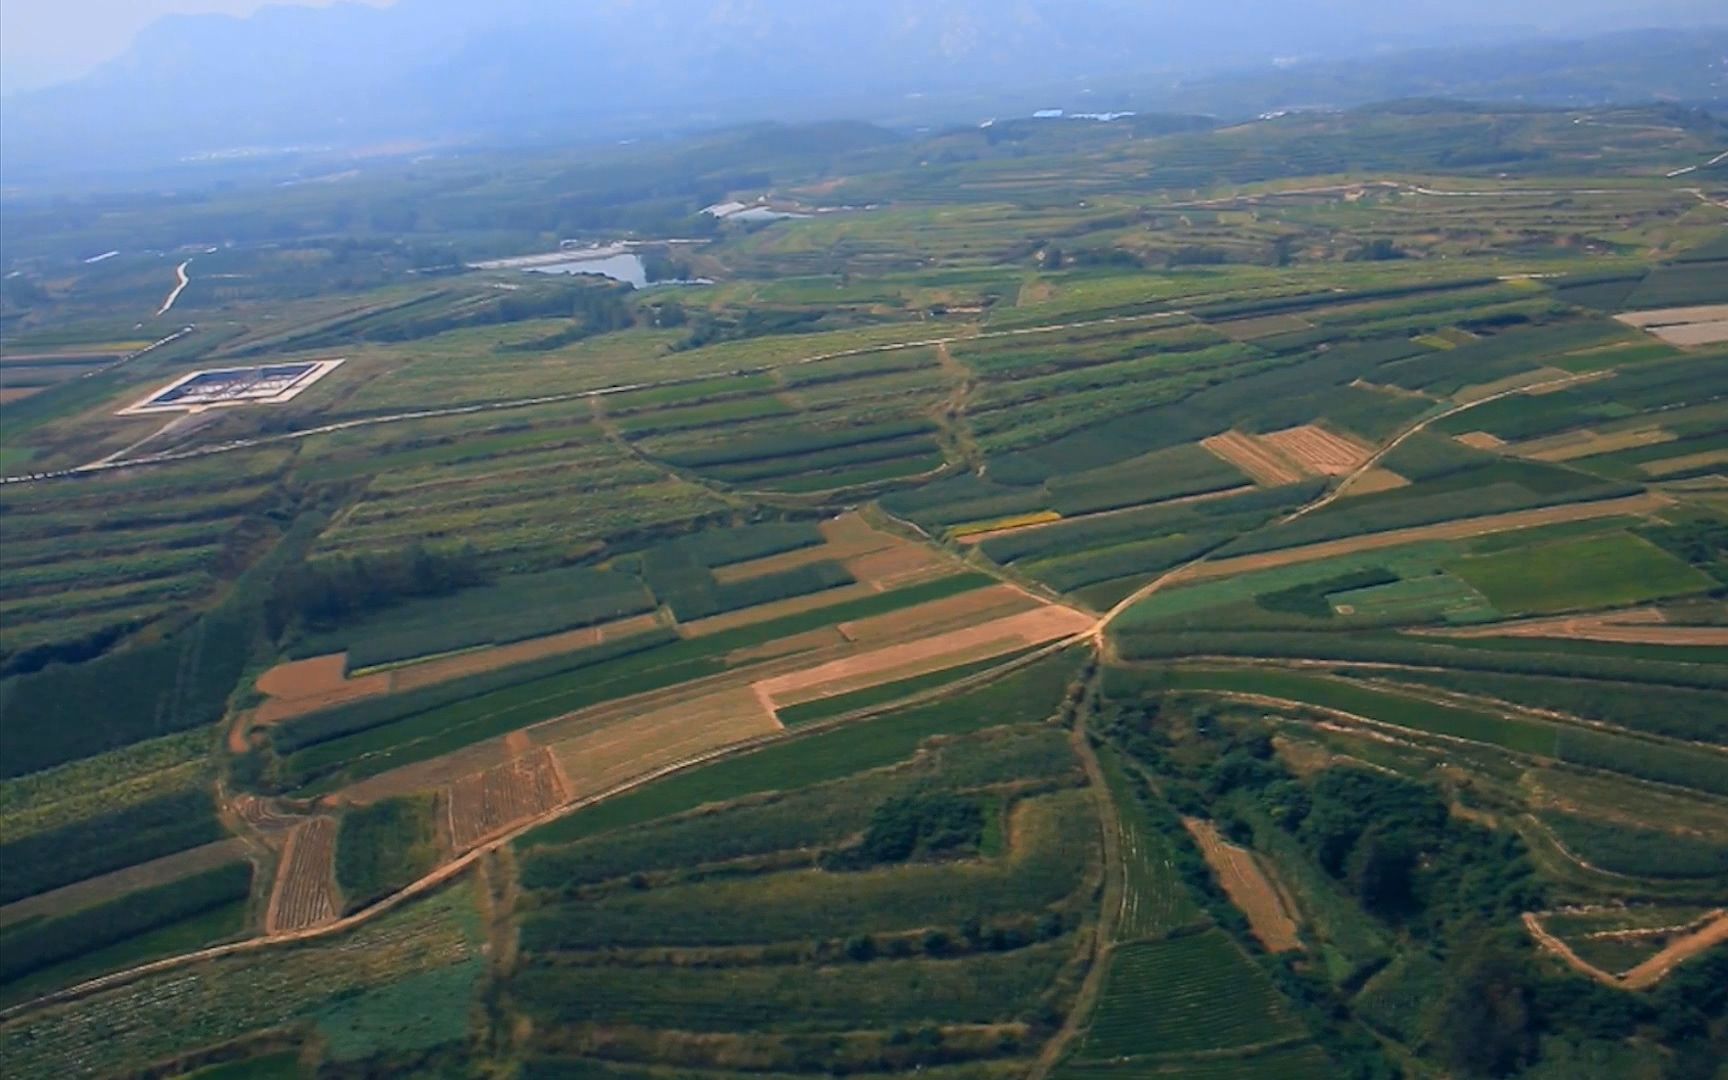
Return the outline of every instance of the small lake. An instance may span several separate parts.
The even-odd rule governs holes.
[[[535,273],[560,274],[590,274],[604,276],[617,281],[628,283],[639,289],[645,288],[648,284],[645,264],[639,255],[631,253],[624,253],[598,258],[573,258],[569,260],[542,264],[523,268]]]

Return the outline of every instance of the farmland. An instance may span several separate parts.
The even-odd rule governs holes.
[[[1718,167],[1665,177],[1720,150],[1721,121],[1678,106],[1595,110],[1409,102],[1224,125],[1195,117],[933,129],[831,157],[794,139],[768,163],[723,136],[593,151],[609,177],[523,152],[471,190],[436,156],[368,192],[422,208],[423,225],[362,230],[341,187],[285,189],[306,227],[223,248],[176,303],[193,329],[111,368],[153,332],[118,310],[157,289],[144,255],[83,264],[43,230],[18,282],[59,267],[36,301],[8,288],[0,363],[0,666],[0,1052],[19,1075],[457,1075],[691,1078],[929,1075],[957,1080],[1478,1075],[1657,1075],[1722,1056],[1720,931],[1728,766],[1728,503],[1723,500],[1725,211]],[[164,419],[116,413],[192,372],[302,363],[346,357],[291,401]],[[546,280],[494,262],[571,232],[598,243],[629,239],[702,284]],[[255,195],[244,185],[113,217],[186,237]],[[745,226],[698,212],[759,187],[811,216]],[[573,193],[551,219],[533,208],[564,184]]]

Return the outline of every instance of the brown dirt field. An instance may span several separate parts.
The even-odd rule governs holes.
[[[310,819],[291,835],[283,855],[266,917],[266,933],[272,934],[302,930],[335,920],[340,912],[334,873],[334,864],[337,823],[334,818],[321,816]]]
[[[1281,486],[1298,482],[1303,478],[1302,471],[1254,438],[1238,431],[1231,431],[1201,440],[1201,446],[1222,460],[1239,468],[1264,486]]]
[[[1545,525],[1632,514],[1650,514],[1672,505],[1672,501],[1659,493],[1646,493],[1622,498],[1501,514],[1370,534],[1287,549],[1209,561],[1193,567],[1170,581],[1195,581],[1291,565],[1429,540],[1460,539]]]
[[[1518,443],[1511,446],[1512,452],[1530,459],[1548,462],[1563,462],[1585,457],[1664,443],[1675,440],[1676,435],[1660,428],[1647,428],[1602,434],[1589,430]]]
[[[875,529],[857,513],[850,513],[822,522],[820,528],[825,538],[824,544],[714,569],[714,576],[723,584],[792,569],[809,563],[831,560],[847,562],[882,553],[911,550],[929,554],[929,549]],[[854,568],[854,573],[862,580],[869,579]]]
[[[453,850],[459,854],[510,828],[563,804],[567,798],[550,750],[536,748],[506,764],[464,778],[451,785],[444,803]]]
[[[953,564],[935,551],[921,545],[908,543],[893,548],[865,554],[848,560],[846,566],[859,581],[868,583],[880,592],[947,575]]]
[[[1042,602],[1011,586],[1003,584],[991,586],[898,611],[838,624],[836,628],[846,641],[859,643],[898,642],[977,624],[987,620],[1044,606]]]
[[[336,653],[277,665],[259,677],[255,685],[259,691],[273,698],[295,700],[343,690],[347,687],[346,665],[347,661],[346,653]]]
[[[1408,486],[1410,482],[1404,477],[1388,469],[1376,467],[1362,474],[1350,488],[1347,497],[1351,497],[1388,491]]]
[[[40,392],[46,387],[9,387],[0,389],[0,404],[10,403],[27,398]]]
[[[1261,436],[1260,443],[1269,445],[1310,473],[1328,476],[1343,476],[1353,472],[1373,455],[1372,448],[1311,423]]]
[[[550,744],[550,750],[569,782],[568,796],[577,799],[594,796],[632,779],[709,751],[776,733],[782,728],[748,686],[719,691],[690,701],[592,726],[590,730]]]
[[[1728,450],[1716,450],[1680,456],[1642,464],[1639,469],[1650,477],[1662,477],[1696,468],[1722,464],[1728,464]]]
[[[1254,934],[1271,953],[1299,950],[1301,946],[1297,925],[1288,912],[1277,890],[1252,852],[1224,840],[1212,822],[1193,818],[1183,818],[1184,824],[1193,836],[1230,899],[1247,917]]]
[[[1474,402],[1526,386],[1566,378],[1570,373],[1555,368],[1544,367],[1489,382],[1463,387],[1452,395],[1453,400],[1462,403]]]
[[[757,689],[778,707],[863,688],[942,669],[968,660],[955,657],[985,658],[1084,632],[1094,626],[1094,618],[1060,605],[1050,605],[943,634],[860,653],[802,670],[758,681]]]
[[[246,722],[247,728],[273,725],[284,720],[318,711],[322,709],[390,692],[394,687],[393,673],[378,673],[346,681],[338,688],[315,694],[308,694],[294,698],[270,698],[256,708]],[[267,672],[260,679],[267,678],[274,672]]]
[[[1456,441],[1471,448],[1490,451],[1497,450],[1507,445],[1505,441],[1489,432],[1477,431],[1456,436]]]
[[[0,908],[0,928],[32,917],[58,915],[103,902],[136,890],[167,884],[245,857],[248,848],[240,838],[231,838],[139,864],[7,904]]]

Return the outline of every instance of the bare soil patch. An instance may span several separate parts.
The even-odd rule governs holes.
[[[1084,632],[1094,626],[1094,618],[1060,605],[1049,605],[936,636],[877,649],[757,682],[757,689],[778,708],[933,672],[955,665],[1002,654]]]
[[[1657,309],[1621,313],[1615,317],[1617,321],[1640,329],[1656,326],[1669,326],[1693,323],[1728,320],[1728,304],[1694,306]]]
[[[941,576],[950,571],[951,565],[941,554],[921,545],[908,543],[899,546],[866,554],[847,560],[847,568],[859,581],[869,583],[878,591],[885,591]]]
[[[1295,483],[1304,478],[1301,469],[1259,440],[1238,431],[1230,431],[1201,440],[1200,445],[1221,459],[1239,468],[1264,486],[1281,486]]]
[[[1315,544],[1199,563],[1171,580],[1193,581],[1250,572],[1430,540],[1460,539],[1539,526],[1614,516],[1651,514],[1672,505],[1671,498],[1652,492],[1622,498],[1528,510],[1376,533]]]
[[[451,785],[444,803],[453,850],[459,854],[518,824],[539,816],[566,801],[567,796],[550,751],[544,748],[535,748],[506,764],[464,777]]]
[[[1507,445],[1505,441],[1497,436],[1485,431],[1477,431],[1456,436],[1456,441],[1466,446],[1476,449],[1491,451],[1497,450]]]
[[[266,933],[275,934],[307,929],[336,920],[339,910],[334,864],[337,823],[333,817],[321,816],[308,820],[290,835],[281,862],[266,918]]]
[[[1184,817],[1184,822],[1231,900],[1248,918],[1252,931],[1270,953],[1293,951],[1301,948],[1297,924],[1291,917],[1279,893],[1253,852],[1228,842],[1220,835],[1211,821]]]
[[[1650,332],[1667,343],[1684,348],[1728,342],[1728,318],[1711,321],[1651,328]]]
[[[1589,429],[1515,444],[1511,450],[1521,456],[1545,462],[1563,462],[1591,456],[1664,443],[1676,439],[1674,434],[1658,427],[1615,432],[1603,434]]]
[[[655,710],[592,723],[587,730],[550,744],[550,750],[569,782],[568,797],[578,799],[594,796],[633,779],[706,753],[781,731],[781,726],[750,686],[724,690]]]
[[[1350,488],[1347,497],[1351,497],[1382,492],[1409,486],[1410,480],[1386,468],[1375,467],[1361,474]]]
[[[1304,425],[1265,435],[1259,441],[1264,445],[1268,445],[1310,473],[1328,476],[1344,476],[1354,471],[1373,455],[1372,448],[1316,425]]]
[[[277,665],[259,677],[255,685],[259,691],[274,698],[289,700],[296,700],[342,690],[347,686],[347,653],[336,653]]]

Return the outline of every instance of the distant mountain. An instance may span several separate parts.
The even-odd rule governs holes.
[[[510,139],[618,135],[759,118],[938,116],[944,107],[984,109],[992,97],[1048,88],[1158,86],[1231,66],[1273,71],[1268,65],[1436,45],[1499,42],[1543,32],[1728,21],[1717,0],[1525,0],[1517,6],[1483,0],[1408,0],[1396,5],[1360,0],[1212,0],[1204,4],[1132,0],[500,0],[402,0],[387,9],[344,3],[323,8],[271,7],[248,18],[178,15],[146,30],[126,55],[77,82],[0,103],[0,131],[8,173],[150,161],[253,145],[344,144],[409,137]]]

